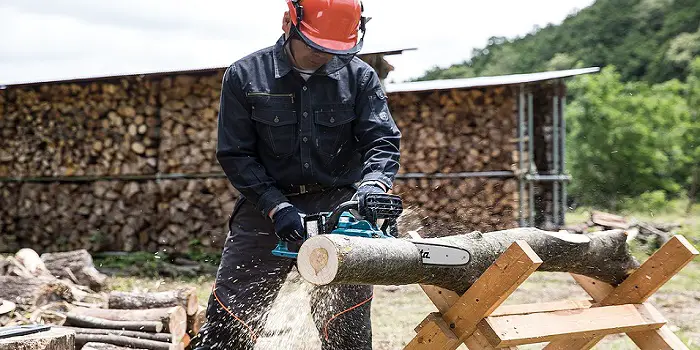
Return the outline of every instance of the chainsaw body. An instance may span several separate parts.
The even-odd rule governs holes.
[[[331,212],[325,212],[308,215],[302,217],[304,229],[302,242],[311,237],[323,234],[334,234],[370,238],[395,238],[398,234],[396,219],[402,214],[402,202],[399,196],[387,194],[367,194],[362,200],[364,205],[360,206],[360,201],[349,201],[341,204]],[[272,254],[276,256],[295,259],[299,253],[288,250],[288,242],[279,241]],[[381,226],[377,223],[383,221]],[[359,212],[361,206],[363,211]]]

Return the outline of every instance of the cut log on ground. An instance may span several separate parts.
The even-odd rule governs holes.
[[[15,259],[33,276],[37,277],[42,276],[48,277],[52,276],[51,272],[47,268],[45,264],[40,257],[37,252],[32,249],[28,248],[23,248],[18,251],[15,255]]]
[[[133,320],[128,320],[124,321],[120,320],[110,320],[98,317],[76,314],[71,312],[65,313],[65,325],[86,328],[111,329],[122,330],[129,330],[143,332],[149,332],[156,333],[160,332],[164,329],[162,322],[158,321]]]
[[[302,276],[308,281],[316,285],[345,284],[401,285],[414,284],[434,285],[463,294],[512,242],[520,240],[526,242],[544,261],[538,271],[568,272],[595,278],[614,285],[621,283],[639,264],[630,254],[627,248],[625,231],[614,230],[583,235],[545,231],[533,228],[518,228],[483,234],[479,232],[438,238],[423,239],[424,242],[460,247],[469,253],[471,260],[463,267],[444,267],[423,265],[420,250],[408,240],[353,237],[333,234],[316,236],[309,239],[300,247],[297,265]]]
[[[66,283],[56,279],[38,277],[34,278],[21,277],[17,276],[0,276],[0,299],[8,300],[18,305],[16,307],[26,310],[31,310],[42,305],[57,301],[72,301],[74,298],[71,287]]]
[[[193,338],[199,331],[206,321],[206,307],[202,306],[198,306],[197,312],[193,315],[189,317],[188,316],[187,333]]]
[[[158,292],[122,292],[114,291],[110,292],[108,300],[108,309],[140,309],[163,308],[167,307],[180,306],[184,308],[188,316],[194,315],[198,309],[198,301],[195,288],[180,288],[180,289]]]
[[[160,322],[163,326],[163,331],[171,334],[174,339],[180,339],[186,334],[187,320],[187,316],[184,308],[177,306],[176,307],[147,309],[142,310],[136,309],[106,309],[77,307],[72,309],[71,313],[78,315],[94,317],[115,321],[155,321]]]
[[[95,267],[91,256],[85,249],[73,251],[52,253],[45,253],[40,256],[42,260],[51,273],[60,278],[76,279],[75,283],[87,286],[95,290],[101,290],[106,282],[107,276],[99,272]]]
[[[81,350],[147,350],[145,349],[137,349],[128,347],[118,346],[110,344],[95,342],[89,342],[82,346]]]
[[[172,335],[168,333],[152,333],[126,330],[110,329],[87,328],[75,327],[61,327],[73,331],[77,334],[92,334],[113,335],[124,336],[133,338],[151,340],[163,342],[176,343],[173,339]]]
[[[184,349],[184,347],[181,343],[175,344],[150,340],[147,340],[115,335],[87,334],[76,334],[75,339],[76,347],[81,347],[85,344],[92,342],[97,342],[132,348],[139,348],[151,350],[175,350]]]
[[[9,314],[7,313],[13,312],[16,308],[16,304],[7,300],[4,300],[0,299],[0,315]]]
[[[71,331],[62,329],[52,328],[49,330],[23,336],[0,339],[0,350],[75,350],[75,334]]]

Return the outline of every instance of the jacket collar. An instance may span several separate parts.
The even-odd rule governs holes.
[[[286,52],[284,47],[285,41],[284,35],[282,35],[275,44],[273,48],[273,59],[275,75],[275,78],[279,79],[283,77],[292,71],[291,61]],[[339,71],[328,75],[328,77],[338,80],[340,79],[340,75]]]

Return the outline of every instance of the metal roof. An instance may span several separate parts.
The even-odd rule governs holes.
[[[595,73],[600,71],[600,67],[590,67],[588,68],[531,73],[496,76],[491,76],[471,78],[423,81],[400,83],[389,83],[385,84],[387,93],[412,92],[467,88],[488,86],[509,85],[564,78],[585,74]]]
[[[16,86],[22,86],[53,83],[87,82],[97,80],[104,80],[127,77],[142,76],[154,76],[184,74],[200,74],[213,73],[217,71],[226,69],[229,65],[214,65],[207,67],[191,67],[179,69],[178,68],[165,70],[137,70],[117,72],[105,72],[101,74],[69,75],[63,76],[59,75],[48,77],[44,79],[33,79],[22,81],[2,81],[0,76],[0,90],[7,87]],[[358,56],[373,55],[377,54],[388,55],[396,55],[401,54],[405,51],[415,50],[418,48],[392,48],[390,49],[377,49],[365,52],[361,52]]]

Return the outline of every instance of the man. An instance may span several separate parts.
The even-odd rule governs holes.
[[[279,240],[287,241],[291,250],[298,250],[303,229],[301,215],[330,210],[353,197],[390,190],[399,167],[400,132],[392,118],[376,71],[355,56],[361,50],[366,20],[359,0],[287,0],[289,10],[283,16],[283,34],[276,44],[236,61],[226,71],[223,79],[219,118],[217,158],[231,183],[241,194],[229,221],[230,230],[207,310],[207,323],[193,340],[192,349],[252,349],[264,326],[264,317],[295,261],[270,254]],[[370,311],[373,292],[372,286],[338,286],[317,288],[311,294],[311,309],[324,349],[372,349]]]

